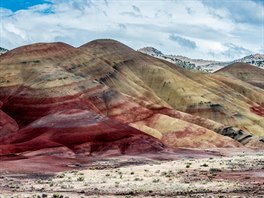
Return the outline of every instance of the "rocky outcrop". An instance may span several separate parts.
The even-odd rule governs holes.
[[[225,128],[219,132],[221,134],[226,136],[231,137],[231,138],[236,140],[244,145],[247,145],[253,147],[259,147],[264,148],[264,146],[263,141],[264,141],[263,137],[258,137],[251,134],[250,133],[243,130],[232,127],[227,127]]]

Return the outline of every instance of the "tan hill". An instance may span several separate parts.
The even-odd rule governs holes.
[[[255,66],[245,63],[239,62],[241,63],[234,63],[219,70],[214,73],[218,73],[225,74],[228,76],[232,76],[248,83],[261,88],[263,89],[264,87],[264,69],[259,68]]]
[[[198,148],[233,147],[254,146],[263,147],[263,140],[259,137],[264,135],[264,118],[262,112],[264,101],[264,91],[239,80],[216,74],[205,74],[186,70],[171,63],[151,57],[135,51],[119,42],[111,40],[96,40],[77,48],[61,43],[42,43],[25,46],[15,49],[5,54],[0,57],[0,100],[2,104],[1,111],[5,118],[5,122],[0,122],[0,155],[30,152],[41,149],[45,155],[50,155],[45,149],[58,147],[59,153],[69,149],[72,154],[76,156],[113,153],[117,154],[153,152],[179,147]]]
[[[110,76],[102,79],[104,83],[130,96],[135,96],[140,89],[145,88],[148,93],[147,99],[150,100],[149,89],[152,97],[156,96],[169,105],[174,109],[205,117],[223,124],[234,126],[246,129],[255,134],[263,134],[263,125],[261,121],[264,118],[257,115],[249,109],[253,106],[258,106],[263,103],[263,91],[260,91],[254,87],[242,84],[243,82],[216,75],[207,74],[194,72],[178,67],[171,63],[147,56],[136,52],[117,42],[109,40],[101,40],[92,42],[82,47],[86,51],[111,62],[117,63],[121,60],[127,62],[114,65],[117,69],[113,70],[114,78]],[[135,86],[135,91],[130,90]],[[153,98],[153,102],[158,103]],[[128,89],[128,84],[131,89]],[[106,53],[110,51],[112,53]]]

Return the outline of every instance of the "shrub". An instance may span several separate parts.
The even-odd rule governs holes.
[[[77,181],[84,181],[84,177],[79,177],[78,176]]]

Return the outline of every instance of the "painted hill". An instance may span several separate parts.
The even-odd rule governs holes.
[[[0,57],[0,88],[1,114],[4,118],[0,123],[0,155],[18,154],[24,156],[30,156],[32,151],[37,151],[43,155],[51,155],[49,149],[53,149],[57,156],[75,156],[125,154],[159,152],[172,148],[184,147],[191,148],[209,148],[224,147],[263,146],[264,119],[263,115],[264,91],[254,87],[237,79],[230,78],[220,74],[207,74],[190,71],[169,62],[151,57],[133,50],[118,41],[103,39],[90,42],[78,48],[73,47],[64,43],[39,43],[21,47],[10,51]]]
[[[261,69],[257,67],[251,65],[247,63],[234,63],[221,69],[215,72],[233,76],[234,77],[253,85],[262,88],[264,88],[264,69]]]

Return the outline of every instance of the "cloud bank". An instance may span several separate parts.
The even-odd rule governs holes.
[[[50,42],[59,41],[66,42],[77,47],[89,41],[100,38],[110,38],[118,40],[126,44],[135,49],[147,46],[153,46],[165,53],[170,54],[178,54],[196,58],[227,60],[244,57],[250,53],[258,53],[263,52],[264,40],[264,6],[262,1],[253,0],[235,1],[224,0],[224,1],[211,0],[189,1],[172,0],[162,1],[140,1],[88,0],[46,0],[38,3],[32,6],[18,9],[12,9],[4,4],[0,11],[0,46],[10,49],[20,46],[36,42]]]

